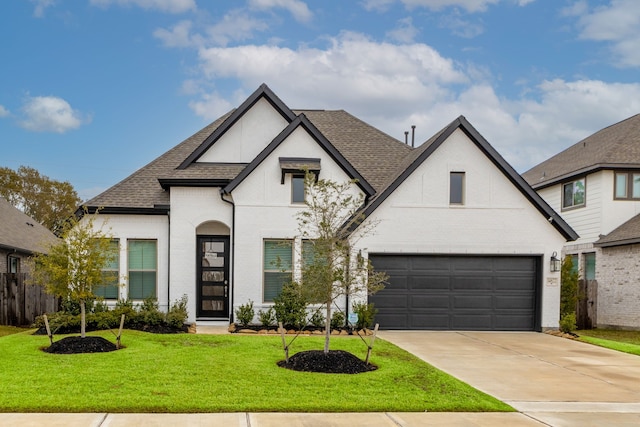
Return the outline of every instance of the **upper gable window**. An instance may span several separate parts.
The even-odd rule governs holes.
[[[450,205],[464,205],[464,190],[465,172],[450,172]]]
[[[305,190],[304,186],[305,176],[303,175],[292,175],[292,194],[291,199],[292,203],[305,203]]]
[[[624,200],[640,200],[640,173],[628,172],[615,172],[615,181],[614,198]]]
[[[563,184],[562,203],[562,209],[575,208],[585,206],[586,194],[585,177],[577,180]]]

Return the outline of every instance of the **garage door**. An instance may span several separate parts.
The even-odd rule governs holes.
[[[375,269],[386,272],[390,277],[386,288],[369,298],[379,311],[375,319],[382,329],[476,330],[539,330],[539,257],[517,256],[437,256],[415,255],[379,255],[371,254],[370,258]]]

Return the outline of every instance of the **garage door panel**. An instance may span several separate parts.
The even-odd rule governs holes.
[[[449,310],[450,306],[450,299],[448,295],[435,295],[426,296],[418,295],[414,295],[409,297],[410,299],[410,303],[409,307],[413,310],[414,309],[436,309]]]
[[[451,278],[452,286],[451,285],[452,290],[462,291],[469,290],[476,291],[485,290],[490,291],[493,287],[493,279],[490,277],[466,276],[455,275],[455,276]]]
[[[493,299],[491,295],[480,295],[476,296],[470,295],[463,295],[459,296],[453,296],[452,299],[453,302],[452,307],[455,310],[473,309],[477,310],[479,309],[488,310],[492,309]]]
[[[429,276],[421,275],[419,276],[413,276],[409,279],[410,289],[415,290],[450,290],[450,276]]]
[[[538,303],[541,284],[539,274],[541,262],[540,257],[530,256],[481,256],[467,255],[453,256],[425,255],[383,255],[369,254],[375,270],[386,271],[390,276],[390,285],[369,299],[379,311],[376,320],[381,328],[392,329],[526,330],[540,328]]]

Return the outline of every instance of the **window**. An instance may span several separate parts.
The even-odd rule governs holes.
[[[112,259],[111,258],[103,270],[103,285],[96,288],[94,292],[96,296],[106,299],[119,299],[119,240],[112,240],[110,243],[110,250],[114,255]]]
[[[157,270],[157,242],[154,240],[130,240],[128,243],[128,259],[129,281],[129,298],[138,300],[149,298],[156,298]]]
[[[8,256],[8,273],[15,274],[19,273],[20,271],[20,258],[12,256]]]
[[[304,175],[292,175],[292,203],[305,203],[305,195],[304,182],[305,178]]]
[[[587,280],[596,280],[596,260],[595,253],[585,253],[584,256],[584,278]]]
[[[455,205],[464,205],[464,182],[465,172],[450,172],[450,204]]]
[[[274,298],[281,292],[283,286],[292,281],[293,249],[293,240],[264,240],[264,277],[263,298],[264,302],[273,302]]]
[[[582,178],[578,180],[563,184],[562,205],[562,209],[569,208],[580,207],[585,205],[585,197],[586,193],[585,188],[585,178]]]
[[[631,200],[633,199],[640,200],[640,173],[628,172],[615,172],[615,189],[614,191],[615,199]]]

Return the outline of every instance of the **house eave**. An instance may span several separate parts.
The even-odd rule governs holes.
[[[621,170],[640,169],[640,164],[601,163],[599,163],[560,175],[549,180],[538,183],[532,183],[531,186],[536,191],[556,185],[565,182],[603,170]]]
[[[640,243],[640,237],[636,238],[634,238],[624,239],[606,242],[598,243],[599,242],[594,243],[594,247],[606,248],[619,246],[623,246],[636,244]]]
[[[166,190],[170,189],[172,187],[224,187],[232,181],[228,179],[201,179],[191,178],[187,179],[171,178],[159,178],[158,181],[163,189]]]
[[[100,213],[98,214],[128,215],[168,215],[170,209],[170,205],[155,205],[151,208],[139,207],[113,207],[85,206],[87,213],[91,214]],[[84,210],[81,206],[76,212],[76,216],[81,217],[84,215]]]

